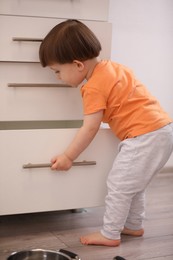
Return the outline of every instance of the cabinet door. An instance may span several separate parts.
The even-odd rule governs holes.
[[[105,21],[108,19],[109,5],[109,0],[93,0],[95,1],[89,0],[48,0],[21,0],[23,1],[15,0],[1,0],[1,4],[0,11],[1,14],[7,14],[33,16],[54,17],[65,18],[82,19],[97,20],[101,20]]]
[[[34,212],[68,209],[86,207],[91,207],[103,205],[106,192],[106,179],[117,151],[117,144],[118,142],[109,129],[100,129],[94,140],[90,145],[79,157],[76,161],[82,161],[84,160],[88,162],[95,161],[97,165],[73,166],[68,172],[55,171],[51,171],[50,168],[34,168],[24,169],[23,165],[30,163],[34,164],[41,163],[48,163],[52,156],[63,152],[76,133],[77,129],[52,129],[48,130],[22,130],[0,131],[0,137],[1,149],[4,148],[1,152],[0,163],[1,167],[0,184],[0,215]]]
[[[80,92],[80,87],[76,88],[68,87],[56,79],[55,73],[48,68],[42,68],[39,63],[28,64],[24,63],[13,63],[9,62],[5,63],[3,61],[0,65],[0,87],[1,91],[0,100],[1,107],[0,112],[0,121],[9,121],[48,120],[81,120],[83,116],[82,100]]]
[[[1,46],[0,55],[0,61],[8,61],[39,62],[39,57],[38,55],[40,43],[41,41],[52,28],[57,24],[63,21],[62,19],[44,18],[25,17],[15,16],[8,16],[0,15],[0,25],[1,23],[0,31],[1,37],[0,42]],[[109,23],[93,21],[83,21],[97,36],[101,43],[102,47],[101,58],[105,59],[110,57],[111,41],[111,24]]]

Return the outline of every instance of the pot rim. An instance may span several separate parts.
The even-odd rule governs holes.
[[[74,253],[75,257],[76,258],[71,258],[67,253],[66,255],[66,251],[68,253],[74,254],[73,253],[72,252],[61,249],[59,250],[50,250],[38,248],[34,248],[36,249],[30,249],[17,251],[13,252],[8,256],[7,260],[10,260],[13,256],[17,256],[19,254],[29,252],[40,252],[49,253],[58,254],[65,257],[67,260],[71,260],[75,259],[78,260],[82,260],[78,257],[79,256],[75,254]]]

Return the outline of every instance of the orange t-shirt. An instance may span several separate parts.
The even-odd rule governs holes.
[[[159,103],[148,91],[134,76],[131,70],[122,65],[109,61],[101,61],[96,66],[91,77],[81,89],[82,99],[83,97],[84,114],[91,114],[104,109],[104,113],[102,121],[109,124],[110,127],[116,136],[121,140],[134,137],[140,135],[156,130],[172,122],[172,119],[168,115],[161,107]]]

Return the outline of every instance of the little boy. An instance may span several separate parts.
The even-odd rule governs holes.
[[[81,88],[81,93],[83,101],[84,113],[83,125],[79,130],[73,140],[62,154],[56,156],[51,160],[52,166],[52,170],[67,170],[71,168],[73,162],[88,146],[98,132],[101,122],[105,122],[109,124],[110,128],[113,132],[121,141],[118,148],[118,152],[107,180],[107,184],[108,192],[105,200],[106,208],[103,220],[103,227],[101,231],[81,237],[81,243],[110,246],[119,246],[121,239],[121,233],[136,236],[142,236],[144,232],[143,225],[145,194],[145,190],[152,178],[165,164],[171,155],[173,148],[173,126],[171,118],[168,115],[161,107],[159,103],[135,77],[131,70],[120,64],[107,60],[100,60],[99,55],[101,48],[101,44],[91,30],[81,22],[77,20],[67,20],[54,27],[47,35],[41,44],[39,53],[41,63],[43,67],[48,66],[56,73],[57,78],[65,82],[75,88],[86,79],[86,83]]]

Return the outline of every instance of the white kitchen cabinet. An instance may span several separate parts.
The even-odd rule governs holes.
[[[35,130],[11,130],[5,131],[1,130],[0,137],[1,148],[4,147],[3,151],[0,158],[1,169],[0,180],[0,214],[3,215],[7,214],[48,211],[60,209],[69,209],[85,207],[92,207],[104,204],[104,199],[106,192],[106,179],[116,153],[116,149],[117,141],[109,129],[100,129],[95,139],[90,145],[86,151],[84,151],[76,161],[86,161],[88,162],[95,161],[97,165],[73,166],[68,172],[52,171],[48,168],[38,168],[24,169],[23,165],[30,163],[34,164],[43,163],[49,163],[50,158],[57,153],[61,153],[66,146],[72,139],[78,129],[37,129]]]
[[[0,178],[0,215],[47,211],[99,206],[104,204],[104,199],[106,192],[106,178],[116,154],[117,140],[109,129],[100,129],[92,144],[80,155],[77,161],[95,161],[96,165],[73,166],[68,172],[61,172],[51,171],[50,167],[44,168],[23,169],[23,164],[29,164],[48,163],[52,156],[62,153],[71,140],[82,123],[82,102],[80,94],[80,87],[72,88],[57,80],[53,72],[47,68],[42,68],[39,62],[38,53],[40,42],[52,27],[64,20],[70,18],[80,19],[95,32],[102,45],[101,59],[106,59],[110,58],[111,42],[111,24],[107,22],[109,4],[108,0],[99,1],[81,0],[1,0],[0,9],[0,87],[1,91],[0,100],[0,147],[1,151],[0,162],[1,167]]]

